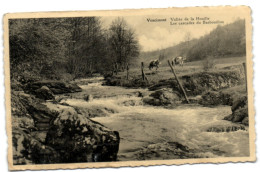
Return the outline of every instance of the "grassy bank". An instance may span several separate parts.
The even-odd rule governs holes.
[[[206,71],[204,70],[203,61],[190,62],[186,63],[183,67],[179,66],[176,66],[175,69],[176,74],[183,84],[183,85],[187,92],[191,92],[192,91],[191,95],[200,94],[208,89],[218,90],[223,88],[227,88],[242,84],[244,81],[244,70],[242,64],[245,60],[245,58],[239,57],[234,57],[232,58],[227,58],[222,60],[218,60],[214,61],[214,66],[210,69]],[[110,76],[105,77],[106,81],[106,85],[116,86],[120,86],[134,88],[149,88],[153,90],[163,87],[178,89],[179,87],[177,84],[176,80],[169,67],[166,62],[162,62],[161,67],[157,70],[150,70],[147,68],[143,69],[149,81],[142,80],[141,72],[140,68],[130,68],[128,80],[126,76],[126,72],[120,72],[116,75]],[[220,88],[213,88],[217,86]],[[213,84],[210,86],[210,82]],[[201,89],[201,91],[197,90]],[[225,85],[222,84],[225,83]]]

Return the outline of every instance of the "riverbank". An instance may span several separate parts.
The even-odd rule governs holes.
[[[15,165],[30,164],[47,164],[60,163],[93,162],[116,161],[120,139],[119,133],[109,129],[103,125],[95,121],[91,120],[87,114],[78,111],[73,107],[59,103],[57,98],[62,94],[72,94],[83,90],[75,84],[71,83],[66,83],[59,81],[45,81],[43,82],[34,82],[22,87],[24,89],[18,91],[12,90],[11,94],[12,120],[12,133],[13,155],[13,160]]]
[[[220,65],[209,71],[204,71],[198,66],[193,66],[188,63],[184,68],[176,66],[176,72],[181,83],[186,93],[191,104],[198,104],[211,107],[214,106],[223,105],[236,106],[235,104],[244,100],[244,97],[247,97],[245,82],[245,76],[243,66],[240,64]],[[127,80],[124,72],[118,73],[118,75],[109,76],[105,76],[105,85],[125,87],[126,88],[144,88],[149,90],[151,94],[144,96],[143,102],[150,105],[157,106],[165,106],[173,108],[181,104],[187,102],[180,87],[175,78],[169,69],[170,68],[163,67],[157,71],[147,71],[146,73],[148,80],[142,80],[142,76],[134,70]],[[224,118],[233,122],[241,123],[248,126],[248,121],[247,104],[243,103],[246,105],[240,106],[246,110],[238,110],[236,113],[232,107],[232,114]]]
[[[114,86],[107,86],[102,84],[102,78],[97,78],[98,82],[92,82],[87,85],[80,85],[83,90],[81,93],[75,93],[70,97],[65,98],[61,102],[91,114],[91,119],[100,123],[120,133],[120,143],[118,157],[118,161],[133,160],[172,159],[212,157],[223,156],[248,156],[248,150],[245,145],[248,145],[248,127],[243,125],[224,120],[222,119],[231,113],[231,106],[223,105],[219,105],[212,107],[206,107],[199,104],[191,104],[189,105],[180,103],[176,106],[155,106],[144,103],[143,99],[155,92],[140,88],[139,89],[125,88]],[[89,101],[85,101],[82,96],[92,92],[93,100]],[[235,149],[241,150],[238,153]],[[101,110],[98,114],[97,109]],[[236,148],[233,150],[229,147]]]
[[[204,94],[190,104],[183,104],[183,98],[178,91],[170,89],[168,85],[159,84],[173,81],[161,82],[153,87],[143,88],[127,88],[116,86],[106,86],[102,76],[76,80],[70,83],[50,82],[31,83],[24,87],[25,91],[12,91],[13,99],[12,111],[13,129],[13,145],[15,149],[14,155],[16,164],[76,162],[125,161],[130,160],[173,159],[190,158],[208,158],[213,157],[248,156],[248,128],[244,119],[235,117],[242,108],[246,109],[246,104],[242,102],[234,104],[231,95],[229,101],[233,103],[219,103],[203,104],[200,100],[207,100],[210,94]],[[240,96],[244,91],[239,84],[237,90],[232,87],[220,90],[224,93],[232,93],[229,89],[235,90]],[[96,145],[106,145],[104,148]],[[195,98],[192,94],[188,98]],[[224,102],[221,98],[218,102]],[[228,120],[222,120],[228,116]],[[83,150],[87,154],[81,154]],[[20,110],[16,113],[15,109]]]

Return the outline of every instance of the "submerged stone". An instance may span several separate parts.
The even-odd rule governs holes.
[[[218,126],[214,126],[207,129],[207,132],[232,132],[240,130],[246,130],[244,126],[242,125],[225,126],[220,126],[222,125]]]
[[[86,101],[88,101],[88,102],[93,100],[93,96],[90,94],[86,95],[85,94],[83,99]]]
[[[198,158],[194,153],[192,149],[191,151],[188,147],[177,142],[163,142],[161,143],[151,144],[145,147],[138,151],[136,155],[138,160],[154,160],[159,159],[177,159],[194,158]]]

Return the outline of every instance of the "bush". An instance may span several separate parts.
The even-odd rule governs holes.
[[[212,56],[208,56],[208,57],[204,59],[203,63],[202,63],[204,71],[208,71],[215,68],[216,63],[214,57]]]

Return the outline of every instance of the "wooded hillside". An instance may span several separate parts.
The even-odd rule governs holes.
[[[145,61],[144,59],[150,60],[158,58],[162,54],[164,54],[164,59],[169,59],[178,56],[186,56],[188,61],[191,61],[204,59],[210,56],[216,58],[228,57],[233,56],[244,56],[246,53],[245,27],[245,20],[240,19],[232,23],[223,26],[219,26],[208,34],[203,36],[198,39],[193,39],[189,41],[182,42],[175,46],[160,50],[153,51],[149,52],[144,52],[140,54],[141,58]]]

